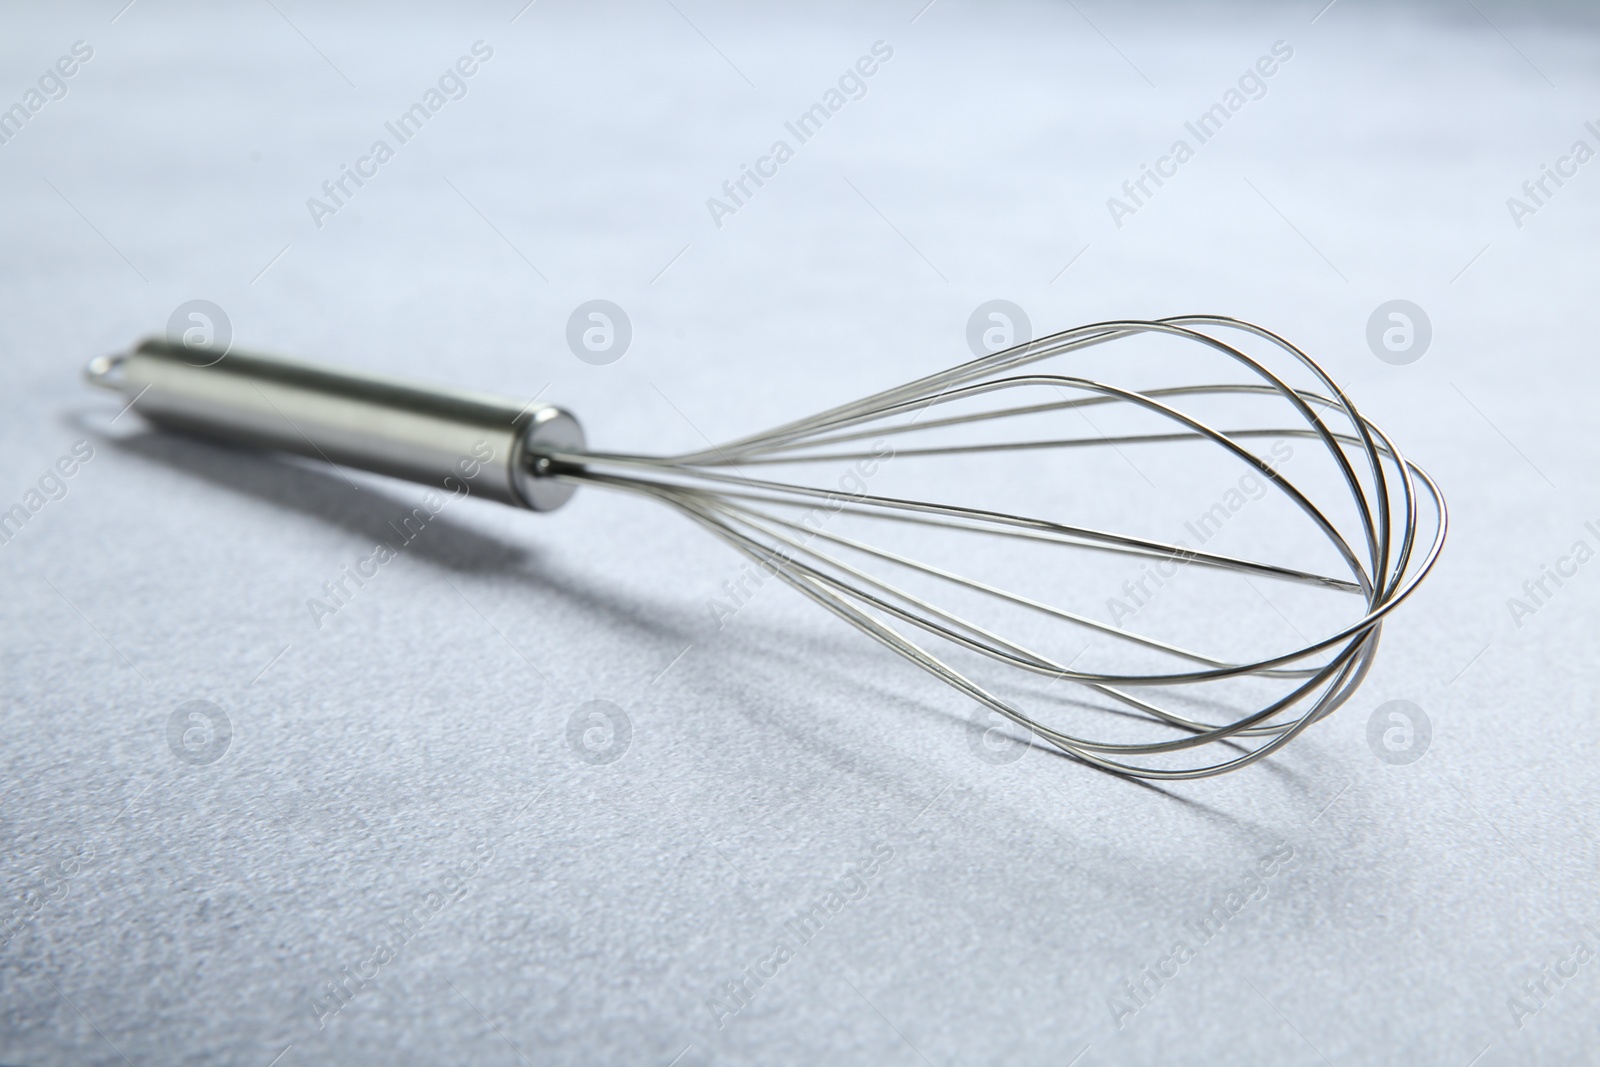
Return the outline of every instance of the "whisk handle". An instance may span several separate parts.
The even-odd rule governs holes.
[[[280,450],[460,492],[465,484],[473,494],[542,512],[559,507],[572,494],[574,486],[538,475],[536,461],[542,450],[582,450],[585,437],[572,415],[554,406],[415,383],[386,376],[264,355],[230,351],[219,357],[213,351],[157,338],[144,341],[128,354],[98,358],[85,369],[90,381],[126,395],[132,408],[152,423],[222,441]]]

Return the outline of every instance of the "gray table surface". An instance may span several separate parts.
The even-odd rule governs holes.
[[[962,2],[755,8],[686,0],[601,8],[544,0],[420,7],[95,2],[8,6],[0,18],[0,104],[40,102],[0,150],[0,509],[55,489],[0,551],[0,914],[0,1063],[73,1063],[1040,1063],[1595,1063],[1600,1042],[1600,819],[1593,669],[1600,567],[1589,564],[1522,619],[1507,604],[1598,523],[1594,271],[1600,161],[1529,200],[1522,188],[1582,141],[1600,148],[1594,10],[1479,2],[1402,8],[1352,0],[1230,7]],[[981,300],[1013,299],[1041,331],[1104,318],[1216,310],[1260,321],[1307,345],[1448,493],[1455,527],[1438,571],[1388,627],[1376,667],[1356,700],[1262,767],[1156,791],[1037,752],[997,767],[972,757],[963,701],[785,591],[765,592],[720,632],[706,606],[739,561],[700,531],[641,502],[590,491],[547,519],[470,501],[453,509],[321,628],[305,604],[418,499],[418,489],[152,433],[77,378],[83,361],[161,329],[177,306],[200,297],[223,307],[238,343],[566,403],[610,446],[672,450],[770,425],[966,358],[965,321]],[[1227,126],[1118,227],[1105,202],[1280,40],[1294,52]],[[706,203],[879,40],[893,51],[854,98],[719,227]],[[493,56],[335,212],[315,221],[308,203],[479,40]],[[1135,1013],[1122,992],[1276,849],[1293,857]],[[878,848],[873,875],[736,1013],[707,1004],[772,954],[789,921],[849,881]],[[625,307],[635,336],[620,362],[592,367],[566,349],[568,314],[596,296]],[[1417,363],[1380,363],[1364,338],[1372,309],[1400,297],[1425,309],[1434,338]],[[633,733],[622,759],[596,766],[574,758],[567,721],[593,698],[625,708]],[[1421,760],[1393,766],[1368,747],[1369,714],[1394,698],[1423,708],[1433,735]],[[233,733],[220,759],[185,763],[168,743],[168,718],[193,699],[223,708]],[[46,474],[76,447],[93,455],[58,486]],[[80,40],[93,55],[58,83],[49,74]],[[360,990],[337,1014],[318,1010],[338,980]]]

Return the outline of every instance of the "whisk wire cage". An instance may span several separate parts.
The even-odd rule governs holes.
[[[1435,562],[1444,541],[1448,515],[1438,486],[1367,419],[1316,362],[1284,338],[1251,323],[1219,316],[1185,316],[1153,321],[1108,321],[1053,334],[767,431],[696,451],[664,458],[582,450],[546,452],[548,477],[639,493],[672,506],[802,594],[939,679],[1076,759],[1108,771],[1152,779],[1193,779],[1237,769],[1271,753],[1343,704],[1369,671],[1385,619],[1408,597]],[[997,510],[754,477],[751,468],[871,460],[945,457],[1208,441],[1264,479],[1312,521],[1351,573],[1348,579],[1124,533]],[[1334,632],[1279,654],[1236,662],[1209,655],[835,532],[804,517],[820,508],[852,516],[1204,567],[1358,594],[1366,606],[1361,617]],[[1038,651],[842,557],[841,548],[889,569],[899,568],[1191,666],[1130,672],[1088,669]],[[1098,740],[1053,728],[935,652],[938,642],[1017,670],[1080,686],[1181,736],[1141,743]],[[1071,374],[1018,373],[1028,365],[1144,334],[1161,335],[1201,345],[1234,361],[1259,380],[1134,389]],[[1177,426],[1169,432],[1000,440],[906,447],[886,443],[1010,419],[1120,404],[1133,406]],[[1360,526],[1359,550],[1297,483],[1247,445],[1272,437],[1315,441],[1331,458]],[[1205,722],[1131,690],[1197,688],[1241,676],[1295,684],[1228,722]],[[1196,396],[1275,397],[1285,401],[1301,424],[1221,430],[1175,405]],[[1322,391],[1296,387],[1225,337],[1230,330],[1267,342],[1316,378]],[[1041,387],[1059,391],[1061,398],[923,420],[922,415],[959,402]],[[1222,743],[1237,754],[1197,766],[1161,766],[1133,760],[1193,750]],[[1432,538],[1418,553],[1419,485],[1434,513]],[[1365,456],[1365,483],[1345,450]],[[1341,416],[1349,428],[1332,430],[1324,416]],[[1398,531],[1390,493],[1398,489]]]

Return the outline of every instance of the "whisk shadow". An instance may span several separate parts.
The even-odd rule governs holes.
[[[906,669],[905,682],[922,682],[922,675],[893,656],[885,656],[869,642],[851,642],[848,634],[819,630],[807,638],[828,643],[828,662],[837,665],[852,685],[865,689],[886,706],[898,706],[939,721],[969,728],[969,720],[954,708],[937,701],[944,689],[931,687],[926,696],[884,677],[886,671]],[[1243,826],[1238,814],[1176,791],[1168,784],[1087,764],[1032,735],[1021,739],[1013,727],[1012,738],[1046,756],[1102,774],[1166,798],[1206,816]],[[759,652],[749,658],[781,663],[788,669],[804,671],[815,666],[815,649],[796,646],[792,635],[759,619],[741,620],[742,639]],[[1278,778],[1291,790],[1309,795],[1305,778],[1300,774],[1269,759],[1254,765]],[[1148,724],[1150,720],[1129,709],[1107,706],[1058,695],[1052,700]],[[1249,750],[1229,740],[1223,744],[1241,753]],[[787,731],[793,727],[779,718],[773,725]]]
[[[164,430],[146,430],[124,436],[99,435],[99,441],[121,451],[273,506],[314,518],[370,541],[395,541],[395,527],[414,507],[370,482],[354,491],[342,475],[312,463],[190,437]],[[470,528],[443,512],[428,519],[428,534],[409,543],[407,552],[461,573],[504,572],[527,559],[531,551]],[[95,434],[100,431],[80,420],[79,428]]]
[[[109,435],[81,413],[69,418],[76,430],[94,435],[96,443],[205,481],[210,484],[327,523],[367,541],[396,541],[395,526],[415,506],[390,492],[382,483],[368,480],[357,493],[339,472],[314,462],[225,445],[164,430],[142,430],[128,435]],[[569,578],[535,548],[513,543],[468,525],[445,511],[430,517],[424,534],[407,543],[406,554],[460,574],[486,574],[507,582],[525,584],[542,595],[556,597],[589,614],[678,649],[692,637],[688,608],[681,613],[612,592],[592,581]]]

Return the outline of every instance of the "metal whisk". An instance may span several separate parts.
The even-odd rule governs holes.
[[[1383,623],[1433,566],[1445,538],[1446,508],[1439,490],[1304,352],[1267,330],[1229,317],[1190,316],[1085,325],[983,357],[801,420],[704,450],[660,458],[590,450],[573,416],[554,406],[420,386],[374,375],[156,340],[89,364],[88,379],[119,391],[151,422],[216,438],[285,450],[548,512],[584,484],[626,490],[672,506],[749,557],[757,583],[774,576],[926,671],[1069,756],[1107,771],[1154,779],[1198,778],[1233,770],[1273,752],[1348,700],[1370,669]],[[1062,357],[1168,383],[1135,387],[1035,366]],[[912,472],[933,473],[939,495],[965,480],[972,498],[958,505],[893,487],[916,482]],[[1221,745],[1212,761],[1184,767],[1180,753]],[[1234,373],[1188,380],[1205,361]],[[1267,654],[1214,646],[1269,643]],[[1149,527],[1139,532],[1102,529],[1114,521]],[[1425,496],[1431,537],[1418,538]],[[1293,445],[1310,442],[1313,457],[1295,457]],[[784,481],[771,468],[812,473]]]

